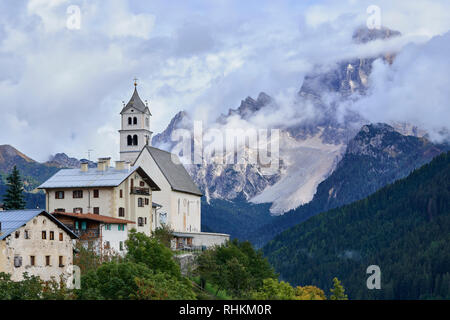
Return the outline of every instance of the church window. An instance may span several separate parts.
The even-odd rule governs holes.
[[[127,145],[131,146],[133,143],[133,139],[131,135],[128,135],[127,140]]]
[[[125,209],[122,207],[120,207],[118,213],[119,217],[125,217]]]
[[[139,136],[135,135],[133,137],[133,145],[138,145],[138,137]]]
[[[128,119],[128,125],[131,125],[132,123],[132,119],[130,116]]]
[[[133,125],[137,125],[137,117],[134,117],[133,120]]]

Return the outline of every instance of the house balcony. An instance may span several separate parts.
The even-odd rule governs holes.
[[[66,225],[72,232],[78,236],[80,240],[95,240],[99,238],[100,234],[99,228],[95,228],[81,229],[76,229],[71,225]]]
[[[150,195],[150,190],[149,188],[137,187],[132,187],[130,193],[132,194],[148,196]]]

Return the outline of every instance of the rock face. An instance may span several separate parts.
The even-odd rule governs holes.
[[[399,133],[391,126],[384,124],[373,124],[363,126],[353,139],[349,142],[345,153],[332,173],[318,185],[316,193],[311,201],[273,220],[268,224],[253,232],[249,237],[253,244],[260,246],[265,244],[275,236],[288,228],[298,224],[319,213],[348,204],[361,199],[373,193],[384,186],[408,175],[415,169],[430,161],[435,157],[449,149],[449,145],[435,145],[426,139],[412,136],[405,136]]]
[[[78,168],[81,166],[81,162],[83,161],[87,161],[90,168],[91,167],[96,167],[95,163],[86,159],[81,159],[79,160],[75,158],[69,157],[64,153],[58,153],[54,155],[50,157],[50,158],[47,162],[47,164],[55,166],[59,168]]]
[[[280,165],[277,171],[267,175],[259,165],[250,163],[228,165],[207,163],[186,166],[195,181],[209,199],[223,199],[227,200],[242,199],[256,203],[272,203],[271,214],[281,214],[311,201],[318,185],[332,173],[343,154],[348,143],[366,122],[357,114],[348,113],[343,116],[337,110],[338,103],[354,94],[365,94],[369,85],[368,78],[372,69],[372,63],[377,59],[386,59],[385,56],[366,58],[358,58],[340,62],[333,69],[325,71],[319,70],[306,76],[292,107],[301,117],[307,107],[313,108],[314,116],[290,125],[281,124],[274,128],[280,129]],[[222,115],[210,126],[224,131],[231,120],[239,119],[244,123],[250,123],[257,117],[266,116],[264,110],[278,110],[277,101],[262,91],[256,99],[247,96],[236,109],[229,109],[228,113]],[[179,128],[192,130],[192,120],[186,112],[180,112],[171,121],[166,130],[154,137],[152,142],[154,146],[169,150],[175,145],[170,140],[173,131]],[[353,37],[355,42],[360,43],[376,40],[382,40],[401,34],[388,29],[376,30],[375,31],[362,28],[356,31]],[[243,152],[251,152],[248,147],[242,146]]]

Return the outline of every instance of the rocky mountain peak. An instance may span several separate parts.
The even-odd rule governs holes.
[[[380,40],[385,40],[394,37],[401,36],[401,32],[393,30],[390,29],[385,27],[381,27],[380,29],[370,29],[365,26],[357,29],[355,31],[352,38],[357,43],[367,43],[371,41]]]
[[[81,162],[87,161],[89,167],[96,167],[96,166],[95,162],[91,161],[86,160],[88,159],[79,159],[81,160],[71,157],[70,157],[64,153],[58,153],[50,157],[46,164],[60,168],[77,168],[81,167]]]
[[[14,160],[15,157],[19,157],[23,159],[28,162],[36,162],[10,145],[0,145],[0,163],[7,163],[13,160]]]

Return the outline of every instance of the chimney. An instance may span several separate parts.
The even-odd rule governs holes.
[[[130,162],[126,161],[128,162],[124,162],[124,170],[129,171],[130,169]]]
[[[125,161],[115,161],[115,169],[117,170],[121,170],[119,171],[125,170]]]
[[[107,157],[103,158],[99,158],[98,161],[100,162],[102,162],[100,161],[105,162],[105,170],[106,170],[110,167],[110,163],[111,157]]]
[[[81,171],[83,172],[87,172],[88,170],[88,162],[81,162]]]
[[[99,159],[97,165],[97,170],[100,171],[105,171],[105,166],[106,162]]]

